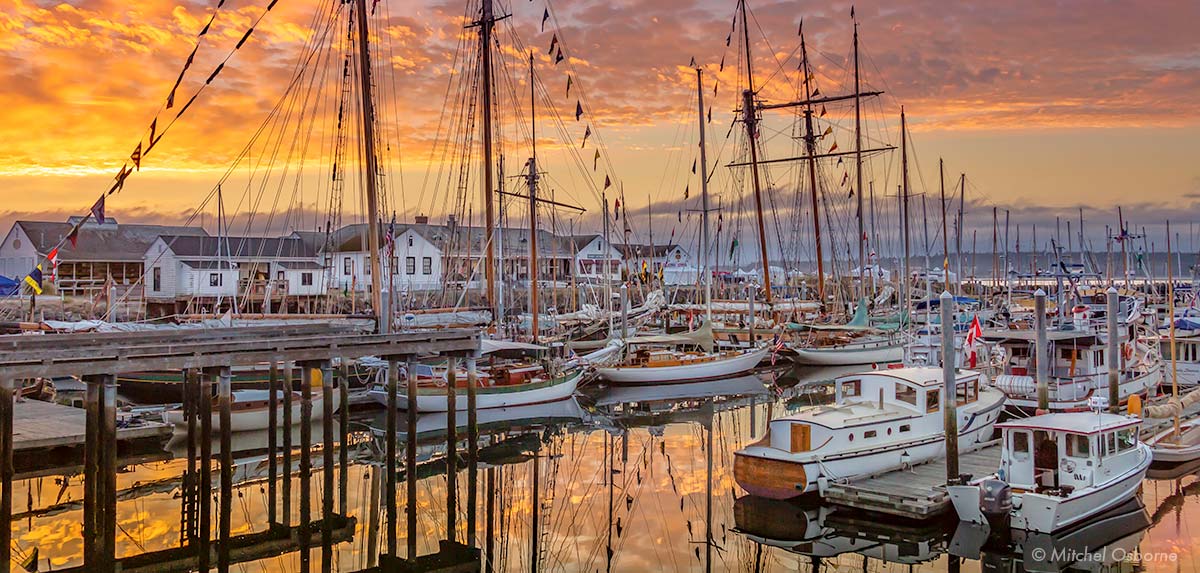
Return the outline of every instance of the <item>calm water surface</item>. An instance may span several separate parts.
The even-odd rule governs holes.
[[[773,374],[715,382],[667,386],[657,389],[591,388],[579,400],[481,413],[477,546],[491,539],[494,571],[751,571],[1014,571],[1103,570],[1194,571],[1200,527],[1189,527],[1200,511],[1200,487],[1194,474],[1145,481],[1140,503],[1131,504],[1068,537],[1014,537],[1006,547],[957,522],[911,523],[806,503],[784,503],[747,497],[732,479],[733,451],[762,434],[766,421],[823,398],[823,392],[776,386]],[[384,411],[356,413],[347,442],[351,459],[345,495],[350,526],[324,548],[318,531],[313,537],[311,570],[321,571],[322,552],[329,551],[333,571],[358,571],[374,566],[387,546],[382,462]],[[161,454],[119,469],[117,556],[129,556],[179,548],[181,541],[181,478],[186,468],[186,448],[171,442]],[[14,557],[30,559],[36,549],[39,570],[55,570],[82,565],[82,478],[79,474],[32,477],[14,483]],[[420,554],[437,552],[439,540],[448,538],[445,416],[430,415],[419,418],[417,489],[417,546]],[[260,432],[235,436],[235,497],[229,521],[233,537],[265,530],[268,525],[266,435]],[[302,571],[298,553],[290,547],[283,554],[235,555],[234,571]],[[468,472],[465,468],[465,443],[459,442],[463,463],[457,473],[456,538],[467,541]],[[312,486],[313,518],[320,518],[323,489],[321,454],[315,453]],[[407,547],[405,483],[398,482],[399,552]],[[785,375],[779,383],[828,379],[833,373],[809,371]],[[298,472],[293,472],[292,523],[298,519]],[[494,522],[486,524],[489,478],[492,484]],[[1076,559],[1044,552],[1056,546],[1075,551]],[[213,512],[217,512],[217,473],[214,469]]]

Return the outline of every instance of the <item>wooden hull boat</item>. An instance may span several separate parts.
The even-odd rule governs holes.
[[[652,362],[642,365],[630,365],[596,368],[597,373],[603,380],[616,384],[633,384],[637,385],[688,382],[730,377],[750,371],[769,355],[771,348],[760,348],[755,350],[712,354],[687,354],[697,357],[658,363]]]
[[[269,392],[254,390],[233,391],[231,410],[230,431],[239,432],[257,430],[266,430],[269,426]],[[171,424],[178,430],[186,431],[187,424],[181,408],[164,411],[163,418],[165,422]],[[314,391],[312,397],[312,420],[322,419],[324,415],[323,395],[318,391]],[[294,424],[299,424],[301,420],[301,393],[293,392],[291,407],[291,417]],[[215,432],[221,429],[217,399],[213,398],[212,427]],[[282,425],[283,415],[282,394],[278,399],[277,419]],[[333,412],[337,411],[340,405],[339,391],[334,391],[332,404]]]
[[[904,345],[900,342],[889,339],[879,339],[866,341],[857,341],[843,345],[809,348],[793,348],[796,355],[792,360],[798,364],[820,366],[857,365],[876,365],[901,361],[904,357]]]
[[[499,408],[559,401],[571,397],[585,374],[585,370],[579,369],[550,379],[535,378],[528,382],[516,384],[505,384],[479,387],[476,392],[476,404],[478,409]],[[445,387],[436,385],[426,385],[419,388],[415,407],[418,412],[447,412],[449,408]],[[385,386],[377,385],[368,392],[380,404],[387,406],[388,398]],[[456,390],[454,409],[459,410],[467,410],[467,398],[465,388],[460,388]],[[397,408],[403,410],[410,408],[406,390],[398,387],[397,398]]]
[[[1146,440],[1152,451],[1154,464],[1175,464],[1188,462],[1200,459],[1200,419],[1193,419],[1181,423],[1179,434],[1175,433],[1174,426],[1169,428]]]
[[[735,452],[734,477],[738,484],[751,495],[776,499],[788,499],[819,490],[829,481],[852,482],[862,477],[926,462],[945,455],[944,415],[940,410],[942,369],[926,367],[882,370],[844,376],[835,381],[836,404],[806,407],[795,414],[772,420],[765,435],[756,442]],[[970,451],[989,441],[1002,409],[1004,395],[983,385],[985,377],[977,372],[961,370],[956,383],[960,403],[956,408],[958,420],[958,447],[960,452]]]

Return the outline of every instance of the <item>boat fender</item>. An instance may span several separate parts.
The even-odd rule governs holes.
[[[818,491],[823,495],[828,485],[829,481],[827,477],[823,475],[819,475],[816,479],[816,482],[818,487]]]

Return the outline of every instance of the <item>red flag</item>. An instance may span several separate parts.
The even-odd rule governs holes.
[[[69,233],[67,237],[71,244],[73,248],[77,248],[78,231],[78,227],[73,227]]]

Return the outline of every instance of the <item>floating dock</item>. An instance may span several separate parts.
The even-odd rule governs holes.
[[[937,459],[906,469],[898,469],[878,474],[850,483],[829,483],[822,492],[823,499],[831,503],[860,510],[887,514],[917,520],[933,518],[953,509],[945,486],[946,480],[944,459]],[[961,453],[959,459],[960,473],[978,476],[994,473],[999,466],[1001,450],[998,439],[969,452]]]
[[[86,437],[86,410],[78,408],[33,400],[25,400],[14,405],[13,420],[13,447],[15,452],[29,450],[62,447],[74,447],[84,445]],[[160,422],[143,422],[136,426],[118,427],[116,431],[116,437],[119,442],[125,442],[146,439],[159,439],[172,433],[171,425]]]

